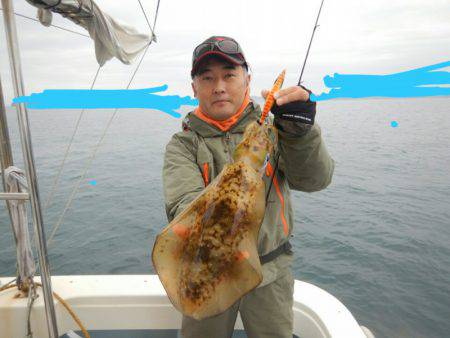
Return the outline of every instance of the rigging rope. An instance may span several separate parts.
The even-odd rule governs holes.
[[[57,25],[51,24],[52,27],[79,35],[90,38],[90,36],[86,34],[81,33],[76,31],[71,30]],[[34,18],[18,13],[14,12],[15,15],[20,17],[24,18],[40,23],[40,21]],[[4,11],[3,10],[3,8],[0,8],[0,10]]]
[[[73,319],[77,324],[83,333],[83,334],[86,338],[90,338],[90,335],[85,327],[82,323],[78,316],[75,313],[70,306],[60,295],[53,291],[53,295],[64,307],[68,312]],[[0,288],[0,292],[13,288],[18,286],[15,284],[9,285],[10,283],[9,283],[1,287]],[[36,286],[42,287],[42,283],[35,283]]]
[[[153,26],[153,30],[155,29],[156,25],[156,23],[159,11],[160,0],[158,0],[157,4],[157,8],[156,9],[154,21]]]
[[[28,291],[28,295],[27,312],[27,332],[26,337],[32,337],[31,318],[31,312],[34,302],[37,298],[36,286],[34,282],[33,280]]]
[[[66,204],[64,209],[61,215],[56,224],[53,228],[48,240],[48,246],[52,242],[54,235],[55,237],[56,232],[61,224],[67,211],[70,207],[72,203],[74,198],[77,193],[82,181],[85,179],[87,172],[91,166],[93,161],[95,158],[98,150],[105,137],[108,130],[119,108],[116,108],[113,113],[108,122],[102,134],[100,139],[96,145],[84,169],[82,174],[77,182],[67,203]],[[148,49],[151,44],[148,44],[137,67],[136,68],[130,81],[126,88],[129,89],[131,83],[135,76]]]
[[[85,111],[85,109],[82,109],[78,117],[75,128],[73,132],[70,140],[65,152],[64,157],[60,166],[52,187],[44,207],[44,213],[50,205],[58,184],[60,176],[66,161],[68,154],[73,143],[74,138],[78,130],[80,123],[80,122]],[[90,87],[91,91],[92,90],[94,86],[100,71],[101,67],[102,66],[99,66]]]
[[[90,157],[79,179],[76,183],[67,203],[66,204],[62,213],[57,222],[53,228],[47,243],[49,246],[53,239],[63,220],[66,213],[70,207],[79,189],[82,182],[85,178],[88,171],[89,170],[104,139],[108,130],[112,123],[118,111],[118,108],[116,108],[110,118],[98,142],[94,148]],[[139,62],[133,73],[131,79],[125,89],[129,89],[130,86],[135,77],[150,46],[153,40],[151,40],[145,49]],[[160,0],[158,0],[157,9],[155,16],[154,25],[152,29],[149,23],[149,27],[152,33],[155,26],[158,13]],[[148,23],[147,17],[140,1],[138,0],[145,17]]]
[[[14,278],[14,279],[7,283],[2,286],[0,286],[0,292],[4,290],[8,289],[15,286],[15,284],[14,284],[17,280],[17,278]],[[14,286],[11,286],[12,285]]]
[[[100,139],[95,148],[81,177],[72,193],[58,222],[53,228],[47,244],[50,244],[63,219],[65,214],[70,206],[79,187],[93,161],[102,142],[118,110],[116,107]],[[44,212],[50,204],[58,184],[59,179],[70,149],[77,131],[85,109],[80,112],[74,131],[55,179],[50,193],[45,205]],[[146,47],[142,56],[126,88],[128,90],[135,77],[150,46],[155,37],[154,32],[159,9],[160,0],[158,0],[154,21],[153,30],[150,24],[144,9],[140,1],[138,0],[144,15],[152,34],[152,38]],[[78,317],[64,300],[64,299],[55,292],[53,292],[54,297],[58,299],[79,326],[86,338],[90,338],[90,336]],[[29,291],[27,319],[27,327],[28,335],[31,335],[30,317],[31,319],[31,309],[35,299],[35,286],[43,286],[39,283],[35,283]],[[8,283],[0,287],[0,292],[18,286],[15,284],[11,284],[16,280],[13,280]],[[90,36],[80,33],[54,25],[50,25],[53,27],[87,37]],[[99,67],[96,73],[90,88],[92,90],[99,74],[101,66]],[[15,12],[15,15],[38,22],[40,21]],[[37,264],[37,269],[39,268],[39,264]]]
[[[65,164],[68,154],[73,143],[73,141],[79,127],[79,125],[85,109],[83,109],[80,114],[77,121],[74,132],[73,133],[65,152],[64,157],[61,164],[59,168],[52,187],[44,207],[44,213],[50,205],[58,184],[60,176]],[[150,24],[147,16],[140,0],[138,0],[142,11],[149,27],[152,33],[152,36],[154,36],[154,31]],[[99,67],[96,73],[93,81],[89,89],[93,89],[95,83],[99,73],[101,67]],[[153,27],[155,27],[158,13],[159,9],[159,5],[160,1],[158,0]],[[134,73],[132,79],[133,79],[135,74]],[[52,234],[55,232],[52,230]],[[53,236],[49,237],[53,239]],[[33,19],[37,22],[38,20]]]
[[[142,4],[140,0],[138,0],[140,6],[147,23],[152,34],[152,40],[155,41],[154,39],[156,36],[154,32],[158,15],[159,10],[160,0],[158,0],[157,5],[156,11],[155,12],[155,16],[154,18],[153,29],[149,21],[145,11]]]
[[[138,0],[140,6],[147,23],[149,27],[152,34],[152,39],[154,35],[154,31],[150,24],[147,16],[142,4],[140,0]]]

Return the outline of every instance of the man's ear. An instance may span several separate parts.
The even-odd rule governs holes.
[[[248,74],[247,72],[246,77],[246,86],[248,87],[250,85],[251,79],[251,74]]]
[[[193,81],[191,84],[195,99],[196,97],[197,99],[197,91],[195,85],[195,84]]]

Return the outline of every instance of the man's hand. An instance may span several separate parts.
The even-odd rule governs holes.
[[[271,110],[271,111],[275,116],[275,124],[279,129],[283,130],[285,124],[279,122],[284,121],[292,121],[313,126],[316,112],[316,103],[311,101],[310,100],[310,91],[303,87],[299,86],[292,86],[281,90],[280,90],[274,94],[275,102]],[[270,91],[267,90],[263,90],[261,94],[265,99]]]
[[[310,93],[301,87],[299,86],[292,86],[287,88],[279,90],[273,95],[276,100],[276,105],[280,106],[290,102],[296,101],[300,101],[304,102],[309,101]],[[261,94],[265,100],[270,90],[262,90]]]

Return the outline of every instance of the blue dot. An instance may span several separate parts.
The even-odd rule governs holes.
[[[398,122],[396,121],[392,121],[391,124],[392,127],[394,128],[398,127]]]
[[[92,186],[96,186],[97,185],[97,181],[96,180],[92,180],[89,182]]]

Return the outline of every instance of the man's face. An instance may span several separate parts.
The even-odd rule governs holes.
[[[199,66],[199,70],[193,80],[192,87],[196,98],[198,98],[200,107],[203,113],[215,120],[224,120],[235,114],[242,104],[245,97],[246,90],[250,81],[250,76],[242,66],[237,66],[226,62],[216,58],[208,58],[204,64]]]

